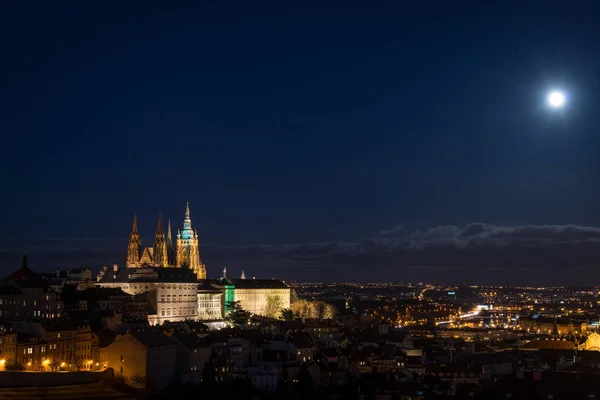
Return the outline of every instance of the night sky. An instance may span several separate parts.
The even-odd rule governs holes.
[[[0,6],[0,130],[2,134],[0,217],[0,274],[5,275],[19,266],[22,253],[27,251],[32,268],[42,271],[86,265],[97,271],[103,263],[124,263],[133,214],[137,212],[143,242],[151,246],[159,211],[178,228],[189,199],[194,227],[199,230],[201,251],[209,276],[219,276],[224,266],[234,275],[318,281],[427,281],[472,284],[598,284],[600,280],[600,44],[600,1],[326,2],[328,6],[311,7],[310,2],[144,2],[49,2],[5,1]],[[558,111],[547,106],[546,95],[553,88],[567,93],[567,105]]]

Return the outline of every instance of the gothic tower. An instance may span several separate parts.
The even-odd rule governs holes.
[[[167,245],[168,265],[172,266],[176,265],[176,254],[174,246],[171,232],[171,228],[170,219],[168,221],[167,241]]]
[[[176,267],[188,266],[196,275],[198,279],[206,279],[206,274],[205,265],[201,263],[198,244],[198,234],[192,228],[189,206],[187,202],[185,216],[183,224],[183,229],[178,230],[177,238],[176,261]]]
[[[168,258],[168,254],[167,243],[163,229],[162,220],[162,215],[163,214],[159,213],[158,225],[155,237],[153,254],[154,262],[155,267],[165,267],[169,265]]]
[[[136,214],[134,213],[133,225],[129,240],[127,258],[127,267],[138,267],[140,258],[140,247],[141,241],[140,236],[138,230]]]

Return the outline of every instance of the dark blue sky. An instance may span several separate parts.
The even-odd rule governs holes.
[[[210,275],[217,275],[226,261],[234,269],[253,268],[265,274],[306,279],[316,275],[298,272],[315,245],[381,242],[390,234],[405,241],[439,226],[467,227],[474,222],[509,228],[574,225],[578,228],[600,225],[600,165],[596,150],[600,142],[600,5],[593,2],[433,2],[419,6],[401,2],[342,2],[316,7],[303,2],[225,2],[219,5],[196,2],[101,2],[11,2],[0,5],[0,129],[2,133],[0,267],[8,272],[26,250],[32,252],[31,263],[41,269],[87,263],[96,268],[104,262],[123,262],[133,211],[137,211],[144,241],[151,242],[159,210],[179,226],[188,198]],[[490,258],[468,246],[450,261],[435,260],[436,249],[419,249],[422,259],[407,261],[400,256],[383,260],[359,259],[355,248],[351,260],[311,259],[311,266],[323,266],[323,279],[335,279],[340,269],[356,264],[354,279],[392,280],[437,278],[430,268],[445,268],[467,253],[475,266]],[[552,87],[566,90],[569,102],[563,111],[548,110],[544,98]],[[274,244],[287,244],[307,251],[270,264]],[[252,259],[238,249],[260,244],[266,257]],[[374,276],[364,272],[364,266],[386,268]],[[94,257],[69,254],[75,250],[94,252]],[[501,269],[522,261],[508,257]]]

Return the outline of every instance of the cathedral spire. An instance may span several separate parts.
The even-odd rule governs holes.
[[[135,213],[134,213],[132,229],[130,235],[128,247],[127,260],[126,265],[129,267],[135,267],[139,266],[140,250],[140,246],[141,242],[137,224],[137,217]]]
[[[199,279],[206,279],[206,274],[205,265],[201,262],[199,249],[197,232],[193,231],[190,212],[189,201],[186,201],[186,207],[184,220],[182,229],[178,230],[177,238],[176,261],[176,267],[186,266],[192,270]]]
[[[173,244],[171,229],[170,219],[168,220],[167,235],[167,245],[172,248]]]
[[[24,253],[22,260],[22,267],[24,268],[28,268],[28,264],[27,253]]]
[[[159,234],[164,235],[163,229],[162,218],[162,214],[163,213],[159,212],[158,222],[156,234],[158,236]]]
[[[171,228],[170,219],[168,220],[167,235],[166,239],[167,245],[168,266],[172,266],[176,264],[176,260],[175,249],[173,243],[172,233]]]
[[[163,229],[162,218],[162,213],[159,213],[157,229],[155,237],[154,246],[154,262],[155,266],[160,267],[164,267],[169,265],[168,258],[168,254],[167,243]]]
[[[133,221],[132,232],[130,233],[139,235],[138,227],[137,222],[137,216],[135,212],[134,213]]]
[[[190,238],[193,233],[191,223],[191,215],[189,205],[189,201],[186,201],[186,208],[184,220],[183,225],[183,231],[187,233]]]

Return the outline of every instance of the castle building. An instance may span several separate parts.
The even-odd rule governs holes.
[[[176,243],[176,247],[173,246],[173,239],[171,233],[170,219],[169,219],[166,236],[163,229],[162,214],[159,214],[158,223],[153,246],[141,249],[141,240],[137,224],[137,218],[134,213],[133,225],[129,240],[126,264],[127,268],[172,267],[181,267],[185,266],[193,271],[198,279],[206,279],[206,269],[200,258],[199,247],[198,232],[192,229],[192,224],[190,214],[189,203],[187,203],[182,229],[178,230]]]
[[[142,295],[146,297],[148,310],[148,321],[150,325],[159,325],[167,321],[176,322],[188,320],[196,320],[198,313],[198,280],[194,273],[187,268],[145,267],[119,268],[115,264],[112,268],[104,267],[98,276],[97,285],[103,288],[118,288],[129,295]]]
[[[225,315],[230,311],[232,302],[239,302],[241,308],[254,314],[276,318],[278,317],[283,309],[290,307],[290,298],[291,290],[283,281],[275,279],[229,279],[223,278],[224,290],[224,303]]]
[[[221,320],[223,317],[223,286],[216,281],[203,280],[199,282],[197,291],[198,311],[198,320],[213,321]]]

